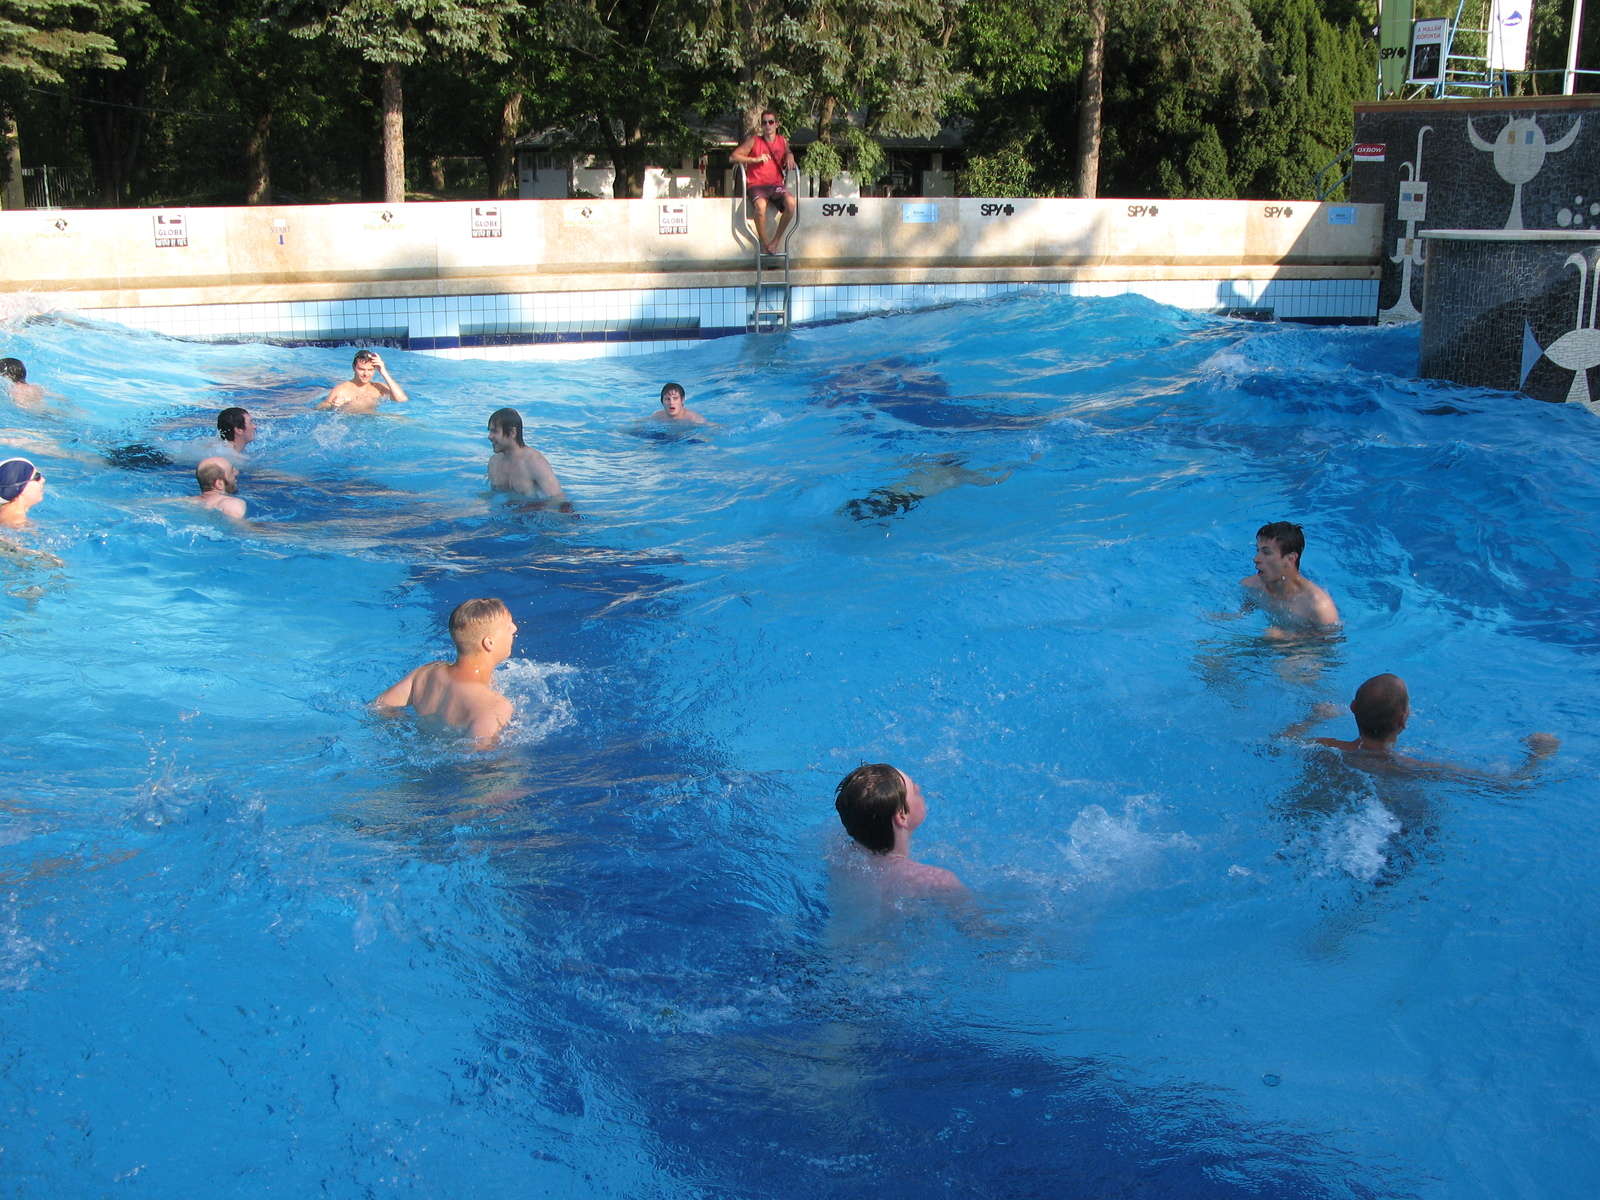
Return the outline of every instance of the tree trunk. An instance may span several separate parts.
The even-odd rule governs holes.
[[[382,65],[382,145],[385,204],[398,204],[405,202],[405,166],[403,112],[403,69],[400,63],[387,62]]]
[[[4,162],[0,166],[0,177],[4,181],[3,192],[0,196],[0,206],[8,210],[24,208],[26,204],[18,130],[14,114],[6,110],[0,120],[0,139],[4,144]]]
[[[499,135],[497,140],[493,186],[495,197],[503,199],[517,196],[516,142],[521,126],[521,114],[524,98],[523,92],[519,90],[511,93],[507,98],[502,109]]]
[[[1090,0],[1088,15],[1090,29],[1086,42],[1081,81],[1078,150],[1077,194],[1080,198],[1097,199],[1103,104],[1103,83],[1106,30],[1105,0]]]
[[[273,111],[268,108],[258,113],[247,135],[245,151],[247,173],[246,200],[247,205],[266,205],[271,203],[270,173],[268,148]]]
[[[837,97],[829,93],[823,101],[817,125],[817,141],[828,145],[832,144],[832,121],[837,105]],[[832,180],[819,178],[817,182],[818,196],[824,199],[831,196]]]

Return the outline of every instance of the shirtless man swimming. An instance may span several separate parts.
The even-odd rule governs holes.
[[[233,462],[222,456],[213,456],[202,460],[196,468],[195,475],[200,494],[189,498],[208,509],[218,511],[231,518],[243,518],[246,513],[246,502],[237,496],[237,473]]]
[[[494,670],[510,656],[517,628],[506,605],[496,598],[471,599],[458,606],[449,617],[449,631],[458,656],[453,663],[438,661],[421,666],[377,697],[373,704],[381,709],[411,707],[420,719],[469,732],[480,749],[492,745],[514,714],[514,705],[493,687]]]
[[[14,401],[24,404],[35,404],[43,398],[43,389],[36,385],[28,383],[25,364],[20,360],[13,357],[0,358],[0,378],[8,382],[11,395]]]
[[[1306,740],[1336,749],[1372,766],[1418,770],[1445,770],[1455,774],[1472,774],[1476,773],[1395,754],[1395,744],[1408,723],[1410,714],[1408,689],[1401,678],[1391,672],[1369,678],[1359,687],[1349,708],[1357,723],[1358,737],[1352,740],[1318,737]],[[1541,761],[1559,750],[1560,740],[1547,733],[1532,733],[1522,740],[1528,748],[1528,758],[1512,777],[1523,778]],[[1309,717],[1286,730],[1285,736],[1302,737],[1318,723],[1337,717],[1338,709],[1333,705],[1324,703],[1316,706]]]
[[[355,413],[371,414],[376,412],[380,401],[386,399],[403,403],[409,399],[403,389],[389,374],[379,354],[371,350],[361,350],[353,358],[353,378],[336,385],[318,408]],[[382,382],[374,382],[374,373],[382,374]]]
[[[29,524],[27,513],[36,504],[43,499],[45,478],[32,461],[17,456],[0,462],[0,527],[25,528]]]
[[[662,389],[660,396],[661,410],[653,414],[653,419],[663,422],[681,422],[697,425],[707,424],[705,418],[686,407],[686,394],[682,386],[676,383],[668,383]]]
[[[1257,574],[1241,580],[1241,584],[1253,593],[1251,599],[1266,610],[1272,623],[1265,635],[1272,638],[1292,637],[1295,633],[1331,629],[1339,624],[1339,616],[1333,601],[1324,590],[1300,574],[1299,568],[1305,542],[1301,526],[1280,520],[1261,527],[1256,536],[1257,551],[1254,558]]]
[[[224,453],[228,456],[242,462],[245,449],[258,436],[251,414],[243,407],[229,407],[219,413],[216,421],[219,437],[225,444]]]
[[[870,861],[888,880],[914,894],[933,895],[965,892],[964,884],[951,871],[914,861],[908,853],[912,834],[926,818],[927,808],[919,787],[911,778],[888,764],[863,764],[848,774],[836,787],[836,809],[845,828],[854,841],[870,853]]]
[[[498,491],[513,492],[538,499],[547,499],[556,503],[562,512],[571,512],[572,508],[546,458],[538,451],[525,445],[522,418],[516,409],[502,408],[491,415],[488,421],[488,438],[494,450],[487,468],[491,486]]]

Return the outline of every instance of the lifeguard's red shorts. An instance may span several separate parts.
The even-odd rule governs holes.
[[[789,198],[791,194],[784,185],[756,185],[748,188],[748,196],[752,201],[759,200],[771,201],[776,198],[785,199]]]

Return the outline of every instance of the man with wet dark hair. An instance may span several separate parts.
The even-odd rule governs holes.
[[[926,805],[919,787],[910,777],[886,763],[863,764],[848,774],[836,787],[835,807],[848,834],[872,856],[869,861],[901,885],[923,892],[947,892],[964,890],[961,881],[949,870],[915,862],[909,855],[911,835],[926,817]]]
[[[216,421],[219,437],[227,444],[227,448],[235,453],[242,454],[247,445],[255,439],[256,431],[253,420],[249,412],[241,407],[229,407],[219,413]]]
[[[1397,755],[1393,747],[1408,724],[1410,714],[1409,693],[1405,682],[1396,674],[1386,673],[1370,678],[1360,685],[1349,707],[1358,727],[1358,737],[1353,740],[1318,737],[1307,740],[1348,753],[1368,756],[1391,765],[1427,769],[1446,769],[1456,773],[1475,773]],[[1525,776],[1542,760],[1554,754],[1559,749],[1559,739],[1547,733],[1532,733],[1522,740],[1528,747],[1528,757],[1513,777]],[[1287,730],[1286,736],[1302,736],[1318,723],[1336,717],[1339,712],[1335,705],[1323,703],[1314,708],[1310,717]]]
[[[318,408],[355,413],[371,414],[376,412],[380,400],[386,399],[398,402],[408,401],[408,395],[390,375],[380,355],[374,350],[364,349],[357,352],[352,362],[353,378],[336,385]],[[382,374],[382,382],[374,382],[374,373]]]
[[[660,395],[661,410],[653,414],[655,421],[674,422],[680,421],[697,425],[706,423],[705,418],[686,407],[686,393],[682,385],[669,382],[663,386]]]
[[[546,499],[556,503],[562,512],[572,512],[572,507],[545,457],[537,450],[526,446],[524,441],[523,422],[519,412],[511,408],[503,408],[490,415],[488,422],[488,439],[495,450],[488,464],[488,474],[491,485],[495,490],[513,492],[538,499]]]
[[[0,358],[0,378],[9,382],[9,389],[14,400],[25,402],[37,400],[42,396],[42,389],[36,385],[28,383],[26,367],[22,361],[13,357]]]
[[[1252,592],[1251,599],[1266,610],[1272,622],[1266,636],[1282,638],[1297,632],[1331,629],[1339,625],[1339,614],[1327,592],[1300,574],[1300,566],[1305,544],[1303,531],[1299,525],[1284,520],[1262,526],[1256,534],[1255,575],[1242,579],[1241,584]]]

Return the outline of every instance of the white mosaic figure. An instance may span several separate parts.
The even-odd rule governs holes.
[[[1576,266],[1580,273],[1580,285],[1574,329],[1563,335],[1544,350],[1545,356],[1562,368],[1577,372],[1565,401],[1593,407],[1587,376],[1588,369],[1600,365],[1600,331],[1595,328],[1596,300],[1600,293],[1600,278],[1591,281],[1585,253],[1574,253],[1566,259],[1564,265]],[[1585,326],[1585,298],[1588,302],[1587,321]]]
[[[1434,128],[1424,125],[1418,132],[1416,157],[1413,162],[1402,163],[1405,174],[1399,186],[1398,218],[1406,223],[1405,235],[1397,240],[1396,252],[1389,260],[1402,266],[1402,278],[1399,298],[1393,307],[1379,311],[1379,321],[1384,324],[1420,320],[1422,316],[1412,301],[1413,270],[1425,264],[1422,241],[1416,238],[1417,224],[1426,218],[1427,184],[1421,180],[1423,137]]]
[[[1469,137],[1473,146],[1479,150],[1492,153],[1494,166],[1500,177],[1514,186],[1513,204],[1504,229],[1523,230],[1521,203],[1522,186],[1533,179],[1543,167],[1547,153],[1561,153],[1573,144],[1581,128],[1582,120],[1580,115],[1565,135],[1557,143],[1547,143],[1542,130],[1535,118],[1516,118],[1509,121],[1492,143],[1485,141],[1477,132],[1470,116],[1467,121]]]

